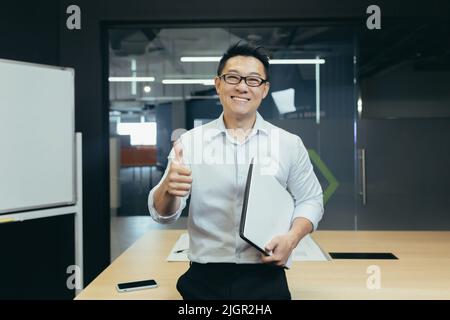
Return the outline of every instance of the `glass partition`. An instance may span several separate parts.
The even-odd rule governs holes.
[[[157,142],[153,150],[146,150],[147,154],[153,153],[154,157],[140,163],[124,164],[123,157],[119,170],[119,182],[122,186],[120,215],[146,214],[146,199],[149,189],[158,182],[167,163],[167,156],[171,147],[170,134],[177,128],[191,129],[218,117],[222,110],[212,82],[217,70],[218,60],[230,45],[239,41],[252,42],[265,47],[271,54],[271,91],[258,110],[266,120],[301,137],[308,150],[316,173],[324,190],[325,212],[320,229],[354,229],[356,217],[355,163],[356,159],[355,138],[356,104],[358,93],[356,71],[357,63],[355,33],[351,27],[323,26],[316,27],[291,25],[283,26],[231,26],[201,27],[172,26],[166,27],[144,26],[113,28],[109,30],[110,44],[110,77],[111,135],[123,144],[120,148],[123,156],[126,144],[136,156],[144,146],[135,146],[124,136],[118,136],[117,123],[141,123],[141,128],[148,127],[147,135]],[[146,123],[156,123],[156,135]]]

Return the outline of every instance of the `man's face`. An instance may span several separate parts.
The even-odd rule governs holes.
[[[246,118],[255,114],[257,109],[269,91],[269,83],[264,83],[258,87],[252,87],[247,85],[244,80],[237,84],[227,84],[223,78],[215,77],[215,86],[226,115],[239,119]],[[236,56],[228,59],[222,71],[222,74],[233,74],[243,76],[256,76],[266,80],[267,78],[264,67],[261,61],[253,57],[243,56]]]

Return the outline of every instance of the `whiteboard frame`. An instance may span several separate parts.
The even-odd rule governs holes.
[[[72,148],[72,153],[73,157],[72,162],[72,201],[65,202],[61,202],[31,206],[11,208],[7,209],[0,209],[0,217],[7,214],[26,211],[34,210],[38,209],[53,208],[63,206],[73,205],[77,203],[76,158],[75,114],[75,71],[73,68],[56,66],[34,63],[13,60],[5,59],[0,58],[0,62],[20,65],[38,67],[55,70],[69,71],[71,73],[72,77],[74,91],[72,103],[71,114],[70,113],[71,121],[71,129],[73,133],[73,136],[71,140]]]
[[[5,223],[15,223],[42,218],[73,214],[74,214],[74,226],[75,248],[75,265],[80,269],[75,281],[79,285],[75,289],[75,295],[78,295],[84,287],[84,262],[83,255],[84,251],[83,244],[83,213],[82,180],[82,134],[78,132],[76,134],[76,164],[77,172],[76,176],[77,180],[77,201],[74,205],[56,208],[48,208],[34,211],[30,211],[5,215],[0,215],[0,224]]]

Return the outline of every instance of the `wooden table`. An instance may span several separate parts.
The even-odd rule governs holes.
[[[286,272],[293,299],[445,299],[450,299],[450,232],[382,231],[317,231],[311,235],[324,251],[331,252],[393,252],[400,260],[336,260],[324,262],[294,262],[291,269]],[[76,299],[182,299],[175,287],[178,277],[188,269],[188,262],[167,262],[166,257],[181,233],[187,230],[151,230],[141,238],[120,256],[77,296]],[[159,283],[159,288],[125,293],[118,293],[115,288],[116,283],[136,280],[154,278]],[[371,264],[379,267],[381,278],[381,289],[369,289],[367,285],[368,278],[373,276],[366,271]]]

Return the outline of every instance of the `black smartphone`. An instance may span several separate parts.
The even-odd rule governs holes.
[[[139,290],[146,289],[155,288],[158,286],[156,281],[152,279],[147,279],[149,280],[145,280],[130,282],[120,283],[116,285],[117,290],[120,292],[125,292]]]

